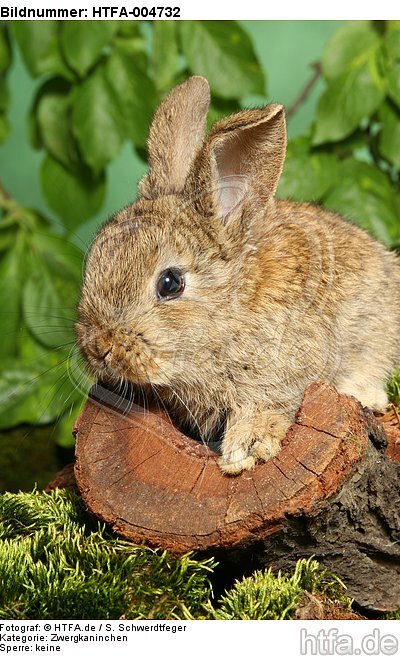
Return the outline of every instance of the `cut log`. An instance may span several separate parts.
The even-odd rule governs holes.
[[[44,489],[44,492],[50,492],[55,489],[67,488],[73,490],[77,492],[79,491],[77,487],[74,468],[75,468],[74,463],[69,463],[61,469],[47,485]]]
[[[321,563],[339,576],[347,586],[348,592],[362,607],[382,612],[400,608],[400,463],[399,448],[400,426],[396,426],[396,415],[384,417],[384,425],[354,399],[339,394],[334,388],[323,383],[315,383],[308,387],[294,424],[290,427],[278,456],[234,477],[222,474],[213,451],[181,433],[165,414],[155,409],[121,407],[121,399],[98,387],[94,389],[76,426],[76,480],[88,510],[110,524],[117,533],[137,543],[142,542],[180,554],[192,549],[215,554],[219,562],[234,563],[236,574],[260,567],[271,566],[275,569],[291,569],[299,558],[314,555]]]

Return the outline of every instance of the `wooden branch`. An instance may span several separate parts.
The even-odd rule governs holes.
[[[299,108],[307,99],[311,91],[320,77],[322,69],[320,62],[315,62],[309,65],[314,71],[310,79],[295,100],[291,106],[287,109],[286,114],[287,119],[290,119],[296,112]]]
[[[9,194],[6,190],[2,183],[0,181],[0,206],[5,206],[9,205],[12,200],[11,196]]]
[[[397,440],[400,433],[388,420],[391,447],[385,456],[387,437],[381,424],[355,400],[341,395],[332,387],[320,383],[309,385],[295,423],[289,430],[278,457],[236,477],[224,476],[217,465],[217,455],[203,445],[185,436],[160,411],[147,412],[142,408],[120,410],[108,392],[96,387],[76,426],[76,481],[89,510],[128,539],[167,549],[178,555],[191,549],[214,554],[225,566],[234,563],[235,575],[262,566],[284,569],[292,568],[299,557],[314,555],[348,585],[348,592],[362,607],[383,611],[400,608],[400,466],[393,458],[399,459]]]

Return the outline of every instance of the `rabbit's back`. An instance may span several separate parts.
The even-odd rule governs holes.
[[[278,200],[274,207],[269,209],[265,218],[265,240],[260,247],[260,265],[269,275],[259,275],[260,286],[253,301],[266,315],[271,314],[286,336],[279,347],[280,359],[287,363],[291,361],[291,352],[296,351],[299,359],[303,358],[305,377],[327,379],[348,394],[347,379],[375,382],[382,389],[382,382],[400,362],[400,260],[396,254],[388,251],[365,231],[332,213],[312,205]],[[290,367],[285,374],[290,376]]]

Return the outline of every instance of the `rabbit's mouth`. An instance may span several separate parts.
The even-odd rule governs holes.
[[[138,348],[134,349],[127,348],[121,345],[115,345],[105,357],[105,366],[106,370],[118,377],[123,379],[133,384],[142,385],[156,384],[160,382],[160,368],[151,355]]]
[[[77,336],[78,346],[87,363],[89,370],[97,380],[106,380],[116,382],[122,380],[139,385],[169,385],[169,380],[164,370],[163,359],[159,353],[154,352],[148,339],[141,333],[137,333],[129,329],[116,328],[112,329],[105,329],[93,328],[77,323],[75,327]]]

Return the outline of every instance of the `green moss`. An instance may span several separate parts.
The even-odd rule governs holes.
[[[49,494],[38,492],[0,495],[0,618],[41,619],[115,619],[119,618],[184,619],[291,619],[305,592],[348,603],[339,580],[324,570],[312,559],[299,561],[293,574],[274,576],[271,571],[259,572],[237,583],[219,601],[213,599],[211,583],[213,570],[217,565],[212,559],[198,560],[190,553],[175,560],[167,553],[131,544],[110,533],[107,527],[87,515],[78,496],[69,490],[56,490]]]
[[[294,573],[285,575],[279,572],[277,576],[272,575],[271,569],[265,572],[257,571],[251,576],[236,583],[232,589],[223,597],[219,608],[215,611],[209,606],[210,615],[217,619],[225,620],[232,619],[254,620],[269,619],[290,619],[306,591],[314,595],[322,595],[326,598],[345,603],[349,608],[351,600],[344,595],[344,586],[337,577],[320,568],[320,564],[311,558],[307,560],[303,559],[298,561]]]
[[[156,553],[142,546],[136,546],[109,535],[105,526],[93,522],[85,515],[80,499],[70,491],[56,490],[52,494],[34,493],[4,494],[0,498],[0,618],[44,619],[49,618],[93,619],[138,618],[190,618],[201,612],[211,593],[208,577],[213,565],[211,560],[196,562],[190,553],[174,561],[167,553]]]
[[[400,406],[400,368],[395,371],[387,382],[386,389],[390,402],[396,404],[394,405]]]

